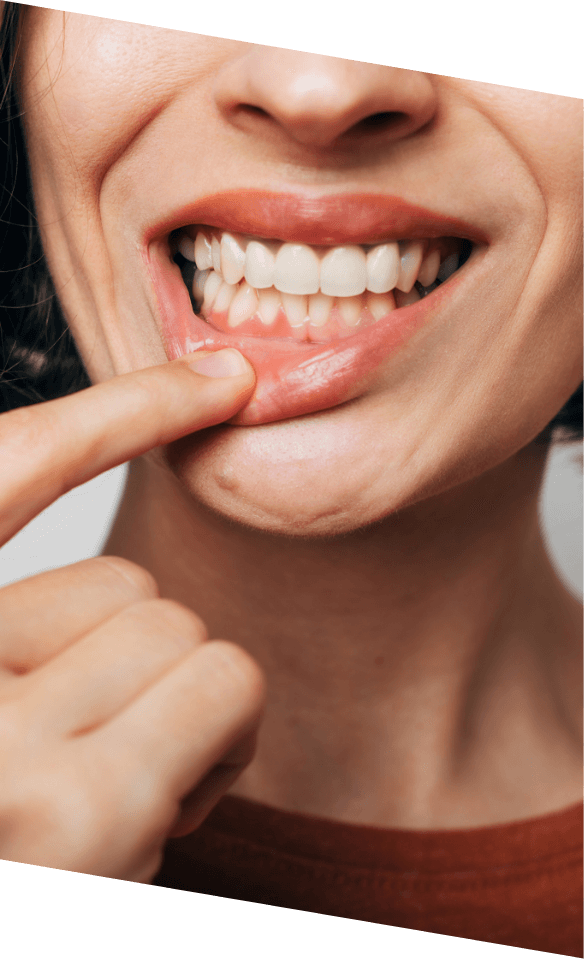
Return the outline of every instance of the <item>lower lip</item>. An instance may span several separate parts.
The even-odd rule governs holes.
[[[256,374],[256,388],[249,402],[230,422],[242,426],[259,425],[326,410],[355,398],[364,392],[382,364],[404,347],[451,291],[452,280],[415,304],[395,310],[385,318],[349,337],[316,345],[289,340],[230,335],[216,329],[194,314],[186,288],[176,266],[170,262],[167,250],[153,245],[145,257],[161,313],[166,353],[170,360],[198,350],[216,350],[229,347],[238,349],[251,362]]]

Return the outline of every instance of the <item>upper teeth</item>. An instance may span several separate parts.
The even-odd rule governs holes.
[[[283,243],[256,239],[226,232],[210,236],[199,230],[194,240],[184,232],[177,247],[185,259],[195,262],[199,271],[213,269],[228,285],[235,285],[243,279],[255,290],[275,289],[285,294],[312,295],[319,292],[331,297],[354,297],[368,291],[382,295],[394,289],[409,293],[417,279],[425,286],[431,285],[446,265],[448,259],[440,266],[440,252],[434,248],[424,260],[424,241],[385,242],[366,249],[353,244],[317,249],[303,243]]]

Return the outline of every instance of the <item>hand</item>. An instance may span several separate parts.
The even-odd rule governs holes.
[[[191,610],[158,596],[155,580],[141,567],[116,557],[100,557],[28,578],[0,590],[0,858],[148,883],[157,872],[167,836],[185,834],[197,826],[251,758],[264,695],[263,678],[258,666],[241,648],[222,640],[209,641],[203,624]],[[231,418],[250,397],[255,380],[249,364],[241,375],[220,378],[195,374],[187,364],[208,354],[200,354],[116,378],[68,397],[0,415],[0,545],[61,494],[111,467],[192,432]]]

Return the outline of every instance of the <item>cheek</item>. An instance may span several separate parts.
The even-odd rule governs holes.
[[[54,180],[61,180],[67,189],[84,192],[101,181],[111,163],[132,141],[157,112],[171,92],[176,71],[182,65],[173,54],[172,41],[161,42],[160,32],[134,24],[36,9],[27,18],[23,40],[25,49],[19,79],[29,137],[44,162],[51,164]],[[174,66],[170,73],[168,63]]]

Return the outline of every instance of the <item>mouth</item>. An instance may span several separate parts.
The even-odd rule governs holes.
[[[192,220],[184,222],[191,211],[179,211],[173,219],[182,218],[181,225],[161,224],[147,237],[145,257],[160,308],[167,356],[172,359],[198,349],[238,348],[249,360],[257,373],[256,389],[249,403],[231,422],[237,425],[256,425],[321,411],[344,403],[360,395],[385,361],[399,351],[453,294],[463,267],[484,247],[485,238],[467,224],[421,210],[394,198],[367,195],[312,198],[253,192],[225,194],[192,207]]]

